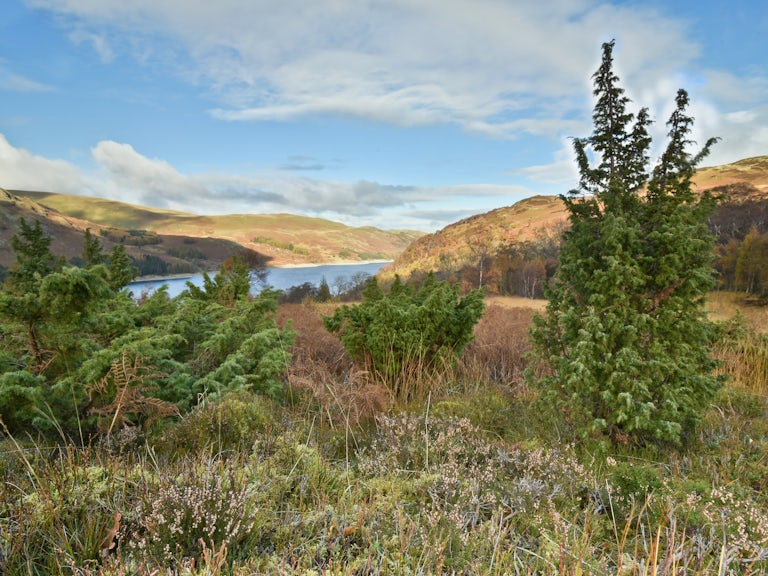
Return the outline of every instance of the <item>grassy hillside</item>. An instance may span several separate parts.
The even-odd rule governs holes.
[[[415,231],[386,231],[371,227],[351,227],[329,220],[286,214],[247,214],[208,216],[144,207],[98,198],[41,192],[13,191],[17,195],[35,201],[42,205],[66,215],[95,223],[108,228],[146,230],[159,234],[228,240],[265,255],[276,265],[290,264],[393,259],[422,233]]]
[[[697,171],[694,181],[700,189],[706,189],[739,183],[745,183],[750,185],[764,196],[768,194],[768,156],[759,156],[740,160],[730,164],[702,168]]]
[[[538,196],[454,223],[433,234],[424,235],[416,231],[387,231],[369,227],[353,228],[334,221],[288,214],[207,216],[133,205],[104,199],[45,192],[13,191],[0,197],[5,207],[0,224],[0,265],[8,265],[11,258],[3,243],[9,239],[19,214],[44,219],[46,226],[67,258],[78,255],[81,249],[80,236],[86,227],[105,231],[106,237],[118,239],[133,231],[145,230],[166,238],[161,245],[133,250],[136,255],[148,253],[167,257],[169,247],[174,247],[173,236],[182,243],[181,251],[193,241],[196,248],[211,243],[211,237],[230,244],[206,247],[203,251],[212,251],[212,257],[241,246],[264,255],[274,265],[394,259],[393,263],[381,271],[384,278],[398,273],[406,278],[415,271],[436,270],[456,270],[473,265],[507,247],[558,236],[566,224],[567,214],[560,200],[553,196]],[[749,216],[757,202],[768,202],[768,156],[759,156],[724,165],[700,168],[693,180],[701,190],[714,189],[725,195],[727,219],[720,227],[749,226]],[[737,214],[729,211],[734,206],[748,207]]]
[[[63,212],[52,206],[40,204],[37,199],[52,196],[41,193],[15,193],[0,189],[0,266],[8,267],[16,260],[11,244],[11,239],[17,231],[19,218],[23,218],[30,222],[38,220],[46,234],[53,239],[51,248],[54,253],[70,261],[82,255],[84,230],[89,229],[102,242],[104,253],[109,253],[117,242],[124,242],[128,253],[137,260],[145,258],[160,258],[168,264],[172,270],[205,271],[218,269],[226,258],[245,249],[234,241],[223,238],[201,238],[175,233],[147,233],[130,224],[137,223],[136,214],[147,220],[151,219],[153,211],[110,203],[93,202],[94,213],[115,213],[115,225],[106,225],[82,218],[86,214],[75,209],[70,213]],[[250,258],[266,261],[264,256],[249,250]]]
[[[504,207],[459,221],[435,233],[424,236],[415,241],[392,263],[381,270],[382,278],[397,274],[407,278],[413,271],[443,270],[461,267],[466,264],[477,260],[486,254],[494,254],[505,246],[533,240],[544,235],[559,234],[567,218],[565,209],[559,198],[552,196],[534,196],[508,207]]]
[[[554,196],[536,196],[520,201],[512,206],[501,208],[454,223],[435,233],[421,237],[380,273],[385,277],[397,274],[407,278],[414,271],[439,270],[443,271],[456,270],[466,266],[474,266],[485,255],[491,256],[508,247],[549,237],[559,234],[567,223],[567,213],[560,199]],[[699,169],[693,180],[699,190],[714,190],[724,196],[723,210],[728,216],[728,226],[733,227],[734,223],[749,228],[749,223],[742,220],[749,215],[742,210],[737,214],[731,214],[734,206],[745,206],[751,211],[756,202],[768,202],[768,155],[746,159],[730,164]]]

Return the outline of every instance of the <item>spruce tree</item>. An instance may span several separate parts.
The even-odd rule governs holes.
[[[24,364],[29,363],[35,372],[41,371],[46,364],[38,333],[40,325],[47,316],[47,312],[39,296],[43,280],[62,266],[62,259],[55,256],[50,250],[52,238],[46,234],[37,219],[32,227],[22,217],[19,221],[19,231],[12,239],[11,243],[17,259],[9,271],[8,278],[0,291],[0,318],[7,318],[20,324],[26,333],[29,359],[24,358]]]
[[[594,76],[594,131],[590,137],[575,140],[574,145],[580,176],[579,188],[561,196],[569,212],[570,228],[564,235],[558,272],[547,294],[549,300],[545,314],[536,318],[533,334],[543,398],[558,409],[583,434],[606,434],[618,441],[679,443],[699,420],[720,384],[712,375],[713,362],[709,352],[713,333],[702,306],[706,293],[714,287],[712,260],[713,239],[705,223],[715,204],[709,196],[695,194],[690,183],[696,165],[708,154],[713,138],[696,155],[689,154],[692,119],[685,113],[688,102],[686,91],[678,91],[676,108],[669,121],[669,143],[657,166],[651,169],[648,157],[651,141],[647,128],[650,122],[647,110],[641,109],[636,115],[627,110],[628,100],[613,70],[613,42],[603,44],[602,64]]]
[[[54,271],[61,268],[63,263],[61,259],[54,256],[50,249],[52,238],[44,232],[39,221],[35,220],[34,226],[29,225],[23,217],[19,219],[19,232],[12,237],[11,244],[16,256],[16,261],[9,271],[10,282],[14,289],[21,292],[35,290],[37,286],[44,277]]]

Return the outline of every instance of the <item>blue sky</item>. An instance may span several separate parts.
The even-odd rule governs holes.
[[[633,105],[651,108],[656,146],[663,147],[664,125],[679,87],[690,91],[696,141],[722,137],[705,164],[719,164],[768,153],[768,9],[764,0],[628,0],[170,0],[3,0],[0,15],[0,187],[75,193],[198,213],[291,213],[328,218],[348,224],[433,231],[464,217],[514,203],[533,194],[557,194],[572,188],[577,181],[570,139],[591,133],[591,75],[599,62],[601,42],[616,38],[615,65]]]

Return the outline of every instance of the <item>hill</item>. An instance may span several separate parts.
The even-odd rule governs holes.
[[[9,242],[19,217],[42,220],[43,227],[54,239],[54,250],[69,259],[81,255],[83,230],[89,227],[101,237],[107,252],[115,242],[125,241],[134,258],[160,258],[179,268],[217,269],[222,261],[235,251],[242,250],[273,265],[301,264],[394,259],[381,273],[382,278],[433,270],[451,273],[469,267],[482,269],[486,262],[501,252],[535,244],[551,246],[567,224],[567,215],[561,201],[556,196],[535,196],[452,224],[435,233],[425,235],[416,231],[386,231],[371,227],[350,227],[334,221],[288,214],[207,216],[140,206],[98,198],[43,192],[0,190],[0,265],[7,266],[14,260]],[[725,198],[712,222],[723,244],[734,238],[741,241],[753,225],[768,227],[768,156],[759,156],[720,166],[704,167],[697,171],[694,181],[700,190],[713,190]]]
[[[207,254],[215,247],[229,252],[217,261],[219,262],[234,251],[242,249],[259,254],[273,265],[299,264],[392,259],[423,233],[415,231],[386,231],[371,227],[350,227],[334,221],[286,214],[203,216],[182,212],[157,209],[98,198],[33,191],[7,191],[5,202],[14,205],[17,209],[8,217],[7,232],[20,215],[44,220],[45,227],[68,258],[79,254],[82,249],[82,231],[88,226],[110,241],[128,240],[137,247],[131,254],[150,253],[159,257],[173,259],[174,255]],[[206,269],[215,269],[219,264],[213,261]],[[12,232],[3,236],[7,242]],[[73,234],[81,240],[71,240]],[[1,258],[0,264],[8,265]]]
[[[561,200],[555,196],[534,196],[507,207],[501,208],[465,219],[418,239],[379,273],[384,279],[398,274],[405,279],[415,272],[434,271],[451,272],[470,267],[477,268],[486,259],[490,259],[498,253],[533,243],[550,243],[567,225],[567,213]],[[713,221],[722,244],[731,239],[722,235],[732,235],[741,240],[753,224],[768,220],[768,210],[768,155],[741,160],[727,165],[700,168],[696,173],[694,182],[699,191],[712,190],[724,198]]]
[[[46,234],[52,237],[52,251],[70,261],[76,261],[82,255],[84,231],[88,228],[102,242],[104,253],[109,253],[117,242],[124,242],[128,253],[137,261],[157,265],[165,263],[159,273],[189,273],[197,271],[218,269],[225,259],[235,253],[241,253],[252,261],[266,263],[267,257],[252,250],[244,248],[232,240],[217,238],[199,238],[177,234],[158,234],[143,230],[105,226],[55,209],[34,200],[34,194],[11,192],[0,188],[0,266],[8,267],[16,260],[11,245],[11,239],[17,231],[19,218],[23,218],[30,222],[38,220]]]
[[[558,196],[534,196],[507,207],[500,208],[456,222],[435,233],[423,236],[415,241],[390,264],[383,268],[380,274],[384,279],[398,274],[406,279],[412,272],[433,270],[447,271],[456,270],[490,256],[511,245],[533,242],[540,238],[548,238],[561,232],[567,219],[566,211]]]

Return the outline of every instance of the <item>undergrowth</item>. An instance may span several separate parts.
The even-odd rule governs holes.
[[[530,312],[490,307],[457,365],[440,375],[422,403],[394,404],[384,387],[354,365],[338,342],[323,330],[319,311],[311,305],[296,305],[279,312],[298,334],[287,376],[289,392],[282,404],[245,391],[214,401],[201,397],[194,411],[142,431],[125,425],[85,447],[3,435],[0,444],[0,562],[3,576],[25,574],[346,575],[459,574],[644,575],[763,574],[768,568],[768,407],[762,383],[739,374],[717,396],[697,433],[681,449],[576,443],[565,427],[552,425],[522,381]],[[716,353],[731,358],[735,367],[750,361],[756,332],[728,324]]]

